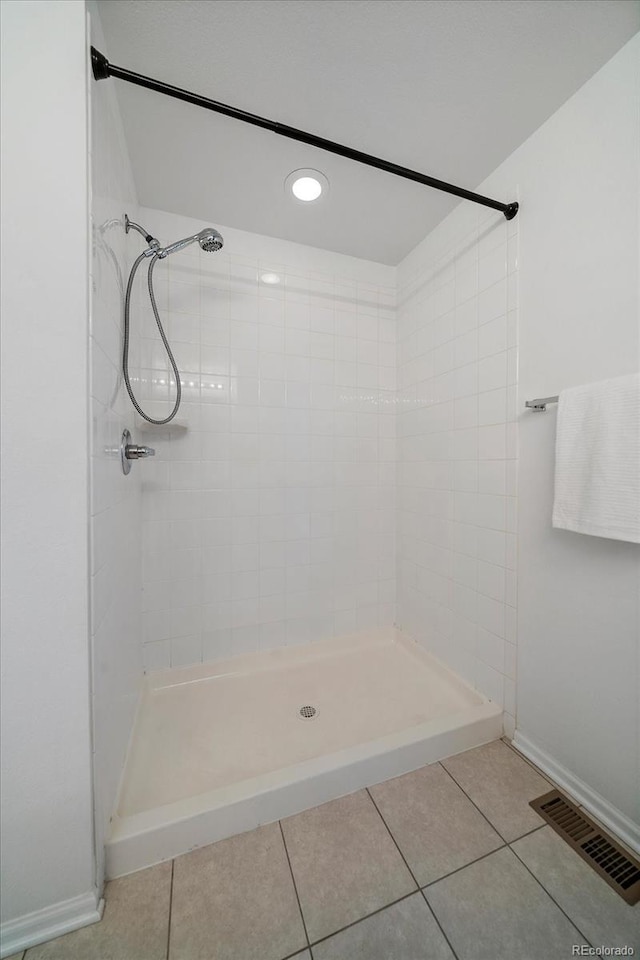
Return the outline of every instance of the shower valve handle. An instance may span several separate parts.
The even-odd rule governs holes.
[[[147,446],[135,444],[131,443],[131,435],[129,430],[125,429],[122,433],[120,447],[120,458],[122,470],[125,475],[129,474],[132,466],[131,461],[155,456],[155,450]]]
[[[155,449],[144,445],[127,444],[125,448],[125,455],[127,459],[132,460],[155,456]]]

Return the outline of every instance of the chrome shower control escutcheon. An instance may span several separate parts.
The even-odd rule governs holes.
[[[155,449],[144,445],[139,445],[131,443],[131,435],[129,430],[125,429],[122,434],[120,451],[123,474],[128,475],[131,469],[131,461],[134,460],[147,458],[155,455]]]

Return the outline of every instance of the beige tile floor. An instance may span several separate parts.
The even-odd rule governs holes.
[[[272,824],[192,852],[165,863],[107,884],[103,921],[27,951],[14,960],[345,960],[566,960],[578,945],[640,948],[640,905],[628,907],[528,806],[528,801],[549,789],[549,782],[504,741],[498,741]]]

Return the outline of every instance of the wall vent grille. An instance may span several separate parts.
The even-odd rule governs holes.
[[[640,863],[617,843],[609,834],[588,817],[566,797],[555,789],[530,802],[530,806],[614,889],[626,902],[632,905],[640,901]]]

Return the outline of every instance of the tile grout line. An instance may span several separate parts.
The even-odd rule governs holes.
[[[393,834],[370,792],[367,786],[366,791],[395,846],[413,880],[417,887],[418,892],[421,894],[441,933],[449,947],[454,958],[458,960],[457,955],[449,939],[433,909],[429,903],[395,838]]]
[[[435,884],[459,872],[469,866],[492,855],[500,850],[508,848],[509,845],[504,841],[501,846],[452,871],[449,873],[443,875],[435,880],[431,881],[423,887],[418,886],[418,889],[407,894],[373,911],[335,931],[311,943],[310,947],[314,946],[350,928],[351,927],[363,922],[368,919],[396,904],[401,902],[417,893],[421,892]],[[535,832],[542,828],[540,827],[530,832]],[[290,960],[289,955],[282,960]],[[290,955],[295,956],[296,954]]]
[[[543,779],[547,781],[552,788],[563,794],[580,809],[584,810],[588,816],[594,816],[589,810],[582,805],[574,793],[570,790],[560,786],[548,775],[543,771],[532,761],[527,757],[510,741],[506,737],[500,738],[509,748],[514,754],[526,763]],[[614,835],[618,842],[624,844],[618,837]],[[544,822],[543,825],[548,825]]]
[[[532,761],[522,753],[519,750],[511,741],[503,737],[502,740],[511,750],[517,756],[528,764],[535,772],[549,783],[554,789],[568,797],[570,801],[586,814],[597,821],[597,817],[588,808],[583,805],[577,797],[570,789],[560,786],[547,774],[543,771]],[[627,845],[614,832],[613,836],[624,848]],[[627,847],[627,852],[635,855],[631,849]]]
[[[529,836],[538,831],[549,825],[547,823],[543,823],[538,826],[516,838],[508,843],[509,846],[514,843],[524,838]]]
[[[397,904],[417,894],[420,890],[415,890],[398,898],[362,917],[349,923],[342,927],[316,940],[311,943],[309,949],[332,938],[337,935],[363,922]]]
[[[440,765],[457,785],[465,794],[471,802],[495,831],[503,840],[506,847],[516,856],[518,860],[527,870],[546,894],[558,908],[571,924],[589,945],[593,946],[590,942],[582,933],[577,926],[569,916],[562,908],[555,899],[538,879],[529,869],[522,859],[518,856],[517,852],[513,849],[512,844],[526,836],[529,836],[547,825],[543,822],[537,827],[510,842],[505,839],[499,832],[495,826],[491,823],[483,812],[473,801],[447,768],[440,761]],[[510,747],[517,756],[521,756],[515,749]]]
[[[167,943],[166,958],[169,960],[170,950],[171,921],[172,915],[173,888],[174,884],[174,880],[175,858],[171,862],[170,894],[169,901],[169,910],[167,936]]]
[[[557,789],[560,789],[556,783],[553,780],[522,753],[518,749],[512,742],[503,736],[501,740],[514,754],[522,760],[538,774],[541,778],[545,780],[553,787]]]
[[[470,866],[479,862],[508,847],[508,844],[502,843],[500,846],[470,861],[442,876],[425,884],[421,889],[423,891],[446,879],[448,879],[458,873]]]
[[[293,954],[288,954],[280,960],[294,960],[304,953],[308,951],[310,954],[311,949],[308,945],[307,947],[303,947],[301,951],[297,949]]]
[[[530,869],[524,860],[519,856],[518,852],[509,844],[510,850],[544,892],[551,900],[566,918],[578,933],[590,947],[594,946],[591,942],[582,932],[575,922],[561,906],[538,878]],[[518,842],[513,840],[513,843]]]
[[[311,953],[311,944],[304,916],[292,866],[288,850],[281,819],[278,823],[287,860],[294,889],[305,936],[307,947],[313,960],[313,956]]]
[[[399,846],[388,825],[379,808],[370,792],[370,788],[364,787],[367,794],[393,842],[405,865],[412,879],[416,886],[416,892],[420,890],[420,886],[402,851]]]
[[[487,815],[486,815],[458,782],[450,771],[446,767],[442,761],[438,761],[439,765],[447,774],[456,785],[463,793],[481,815],[487,823],[503,842],[507,846],[508,842],[506,839],[489,819]]]

